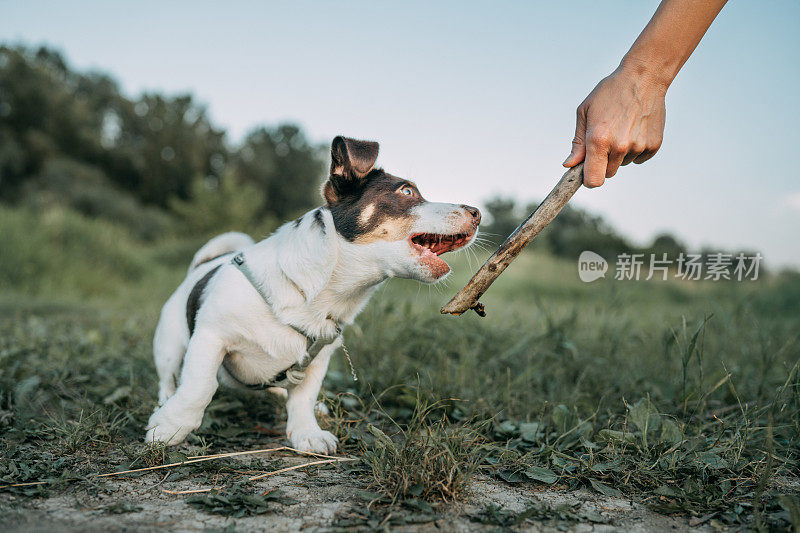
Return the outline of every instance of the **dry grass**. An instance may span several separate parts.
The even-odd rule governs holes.
[[[409,421],[404,423],[394,423],[387,429],[391,436],[373,424],[367,424],[367,431],[373,436],[362,447],[363,458],[371,471],[371,487],[390,498],[392,502],[418,498],[427,501],[454,501],[463,496],[482,459],[480,442],[482,438],[475,428],[469,425],[453,425],[447,418],[440,402],[429,405],[420,400]]]

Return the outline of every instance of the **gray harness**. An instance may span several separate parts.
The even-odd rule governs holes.
[[[342,330],[340,324],[336,323],[336,334],[329,337],[311,337],[294,325],[285,324],[307,339],[306,352],[300,362],[294,364],[286,370],[280,373],[269,383],[255,385],[246,383],[237,377],[223,359],[223,367],[232,378],[241,385],[254,390],[261,390],[272,387],[287,387],[296,385],[302,382],[305,377],[305,371],[322,349],[336,341],[341,336]],[[261,284],[249,268],[245,260],[243,251],[234,256],[231,262],[244,276],[271,309],[269,299]]]

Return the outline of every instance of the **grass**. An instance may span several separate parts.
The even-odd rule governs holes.
[[[393,503],[412,499],[454,501],[460,498],[468,489],[469,484],[482,459],[480,451],[481,435],[470,425],[450,424],[440,402],[428,406],[419,398],[410,420],[403,424],[392,422],[393,430],[391,436],[373,424],[367,424],[366,428],[373,438],[361,449],[361,455],[371,471],[372,487],[389,497]]]
[[[377,504],[435,512],[440,503],[466,498],[475,475],[494,477],[504,482],[565,490],[585,488],[599,494],[637,498],[659,512],[761,529],[797,527],[800,508],[797,497],[800,443],[800,276],[774,275],[755,282],[621,282],[609,279],[583,285],[577,278],[574,265],[539,253],[524,254],[497,282],[483,300],[490,316],[442,317],[437,310],[470,274],[465,257],[451,261],[458,275],[446,285],[428,287],[396,279],[379,292],[345,338],[360,380],[353,381],[343,357],[336,356],[323,390],[334,414],[328,422],[346,451],[363,460],[346,471],[365,483]],[[0,208],[0,232],[8,251],[0,261],[0,476],[0,484],[47,481],[44,485],[3,489],[28,498],[68,491],[67,478],[92,487],[91,473],[170,462],[174,450],[149,448],[139,443],[157,394],[150,344],[160,305],[179,281],[198,242],[171,240],[143,246],[112,225],[88,221],[68,212],[42,217]],[[262,432],[281,423],[282,408],[252,395],[220,390],[190,443],[211,453],[256,444]],[[475,520],[504,527],[529,520],[594,521],[571,509],[530,509],[527,516],[487,507]],[[224,492],[196,500],[200,509],[220,508],[222,512],[281,512],[268,498],[254,497],[237,485],[230,509]],[[229,464],[200,463],[205,466],[183,469],[208,486],[237,479]]]

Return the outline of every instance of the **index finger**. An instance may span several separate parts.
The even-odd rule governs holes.
[[[584,178],[583,182],[586,187],[592,188],[601,186],[604,183],[608,164],[608,150],[603,146],[589,141],[586,148],[586,154],[584,166]]]

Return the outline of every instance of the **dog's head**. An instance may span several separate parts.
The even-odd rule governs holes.
[[[380,262],[383,269],[392,276],[410,278],[425,282],[434,282],[446,275],[451,269],[439,256],[443,253],[463,248],[471,244],[476,235],[481,216],[478,209],[467,205],[429,202],[423,198],[415,183],[389,174],[374,167],[379,151],[378,143],[351,139],[339,136],[333,140],[331,151],[332,160],[329,179],[323,185],[323,193],[332,215],[335,227],[340,236],[348,242],[363,248],[365,254]]]

